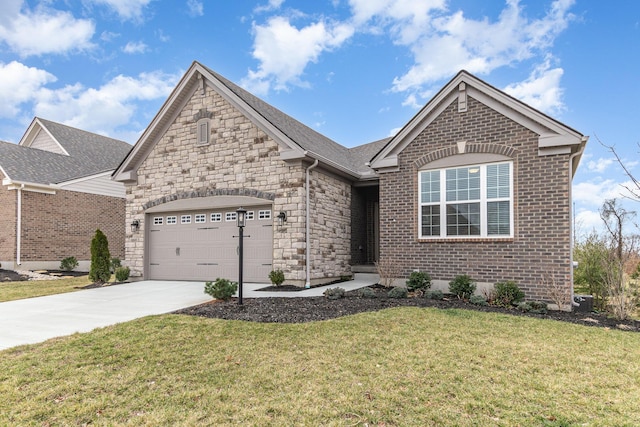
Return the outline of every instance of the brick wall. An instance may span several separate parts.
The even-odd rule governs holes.
[[[0,262],[7,262],[14,261],[16,256],[16,237],[15,233],[16,229],[16,209],[17,191],[8,191],[5,186],[0,185]],[[0,173],[0,182],[4,178],[4,174]]]
[[[112,197],[62,190],[58,190],[55,195],[30,192],[24,191],[22,199],[22,233],[21,258],[22,262],[45,261],[59,261],[68,256],[75,256],[79,261],[90,260],[90,244],[97,228],[101,229],[108,238],[110,252],[112,257],[124,258],[124,238],[125,232],[124,199]]]
[[[458,274],[468,274],[480,282],[494,283],[501,280],[515,280],[525,292],[528,299],[549,299],[542,287],[543,281],[551,279],[570,287],[570,224],[568,155],[538,156],[537,135],[470,97],[468,101],[468,112],[457,112],[457,102],[453,103],[399,154],[399,171],[380,174],[380,198],[381,258],[390,258],[401,264],[405,277],[415,268],[429,272],[434,279],[448,281]],[[475,240],[454,241],[448,240],[418,241],[418,194],[417,181],[418,167],[414,162],[435,151],[454,147],[459,140],[476,147],[492,144],[508,148],[502,151],[511,153],[514,167],[514,238],[507,241]]]
[[[288,221],[281,227],[274,227],[273,267],[284,270],[287,283],[302,285],[305,281],[305,196],[305,165],[300,161],[284,162],[279,157],[279,146],[239,111],[208,86],[204,95],[197,90],[137,170],[138,183],[127,187],[127,224],[138,218],[142,227],[135,235],[127,231],[126,250],[126,262],[132,269],[132,274],[144,274],[144,227],[145,205],[151,201],[170,195],[202,192],[207,193],[227,189],[243,192],[263,192],[275,195],[273,200],[264,200],[273,204],[273,212],[286,211]],[[319,253],[328,253],[330,245],[325,245],[328,235],[344,228],[341,221],[336,225],[333,215],[316,218],[315,225],[326,219],[327,223],[312,229],[314,241],[319,241]],[[315,262],[312,271],[312,279],[329,278],[342,273],[344,260],[342,243],[335,257],[336,263]],[[345,201],[334,204],[349,207],[350,195],[343,184],[332,178],[322,178],[325,174],[318,168],[312,171],[313,180],[319,183],[325,193],[332,193],[331,186],[337,184],[337,192]],[[203,117],[210,117],[210,145],[196,145],[196,122]],[[340,237],[346,239],[346,252],[348,258],[349,231]]]

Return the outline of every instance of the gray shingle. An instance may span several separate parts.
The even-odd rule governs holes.
[[[54,184],[113,170],[117,167],[132,147],[125,142],[99,135],[43,119],[38,119],[70,155],[68,156],[0,141],[0,166],[12,180],[43,184]]]

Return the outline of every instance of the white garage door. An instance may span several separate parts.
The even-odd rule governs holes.
[[[179,211],[149,214],[148,274],[150,279],[161,280],[193,280],[212,281],[218,278],[238,280],[238,230],[235,209],[224,209],[189,211]],[[273,222],[271,206],[247,207],[247,225],[244,230],[244,258],[243,281],[264,283],[269,281],[268,275],[272,268],[273,236]]]

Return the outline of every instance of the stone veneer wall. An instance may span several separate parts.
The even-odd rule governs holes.
[[[17,199],[17,190],[9,190],[4,186],[0,185],[0,262],[10,262],[15,261],[16,255],[16,221]],[[4,174],[0,173],[0,182],[4,178]],[[5,268],[13,268],[13,263],[9,266],[5,266]]]
[[[142,227],[135,233],[127,232],[126,251],[126,262],[132,269],[132,275],[142,275],[144,271],[144,209],[147,204],[162,197],[190,192],[206,194],[225,189],[236,190],[238,194],[256,194],[262,192],[276,196],[272,199],[274,218],[280,210],[287,212],[287,221],[282,227],[274,226],[273,268],[285,271],[286,283],[301,285],[305,282],[305,165],[300,161],[285,162],[279,158],[279,145],[215,91],[208,87],[204,94],[197,90],[137,170],[138,181],[136,185],[127,186],[127,224],[138,218]],[[342,254],[336,256],[337,267],[325,262],[316,262],[312,271],[312,278],[331,277],[336,269],[344,270],[344,258]],[[210,117],[210,145],[196,145],[196,122],[203,117]],[[331,233],[342,228],[331,223],[320,227],[314,227],[312,233]],[[314,179],[319,180],[326,191],[332,184],[320,177],[325,174],[317,169],[312,172]],[[327,253],[326,236],[313,238],[320,240],[321,253]],[[348,200],[348,195],[342,196]]]
[[[525,292],[527,299],[550,299],[542,283],[553,281],[562,286],[570,287],[570,256],[569,155],[538,156],[538,136],[469,96],[467,112],[458,112],[455,101],[403,150],[399,157],[399,168],[398,172],[382,173],[380,179],[380,200],[381,258],[391,258],[401,265],[405,277],[414,269],[428,271],[435,280],[449,281],[456,275],[467,274],[479,282],[493,283],[504,280],[515,280]],[[424,161],[424,156],[447,148],[453,155],[457,141],[467,141],[467,146],[482,150],[492,144],[512,155],[514,168],[514,238],[507,241],[487,239],[445,240],[418,240],[418,165]]]
[[[125,222],[124,218],[125,200],[120,198],[62,190],[57,190],[56,194],[47,194],[24,191],[22,195],[22,230],[21,261],[26,262],[39,262],[50,261],[59,263],[65,257],[74,256],[80,261],[87,261],[91,259],[90,250],[91,241],[97,228],[101,229],[108,239],[111,256],[122,258],[124,253]]]

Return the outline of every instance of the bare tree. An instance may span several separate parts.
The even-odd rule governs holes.
[[[624,196],[634,200],[640,202],[640,181],[634,177],[630,170],[624,163],[616,151],[615,146],[611,145],[607,145],[602,142],[597,136],[595,136],[596,140],[604,147],[613,154],[617,162],[622,168],[625,173],[631,181],[631,186],[621,185],[628,190],[631,196]],[[639,150],[640,155],[640,143],[637,143]]]

